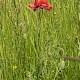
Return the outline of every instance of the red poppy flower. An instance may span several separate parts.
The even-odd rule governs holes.
[[[35,12],[38,8],[49,10],[53,9],[52,8],[52,7],[48,2],[47,0],[34,0],[36,1],[32,4],[29,4],[29,7],[34,9]]]

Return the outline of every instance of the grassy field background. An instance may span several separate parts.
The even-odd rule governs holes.
[[[35,12],[27,6],[35,0],[0,0],[0,80],[80,80],[80,62],[77,61],[67,60],[64,61],[63,57],[66,56],[68,56],[76,58],[80,58],[80,1],[78,0],[50,0],[48,1],[52,4],[53,8],[51,11],[42,10],[38,10]]]

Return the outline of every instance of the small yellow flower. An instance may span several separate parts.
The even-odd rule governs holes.
[[[56,12],[54,12],[54,15],[56,15]]]
[[[18,67],[15,65],[13,65],[12,68],[14,70]]]
[[[65,68],[65,64],[64,60],[61,60],[59,64],[60,65],[58,65],[60,70]]]
[[[76,12],[75,15],[77,14]]]
[[[61,5],[59,8],[61,9]]]

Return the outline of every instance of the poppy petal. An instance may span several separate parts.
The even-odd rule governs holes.
[[[29,4],[30,9],[31,8],[35,8],[35,5],[33,4]]]
[[[53,9],[52,8],[52,7],[48,2],[48,5],[46,9],[49,10]]]

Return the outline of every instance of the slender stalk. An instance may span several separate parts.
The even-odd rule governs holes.
[[[63,58],[64,60],[75,61],[80,62],[80,59],[78,58],[68,56],[64,56]]]

